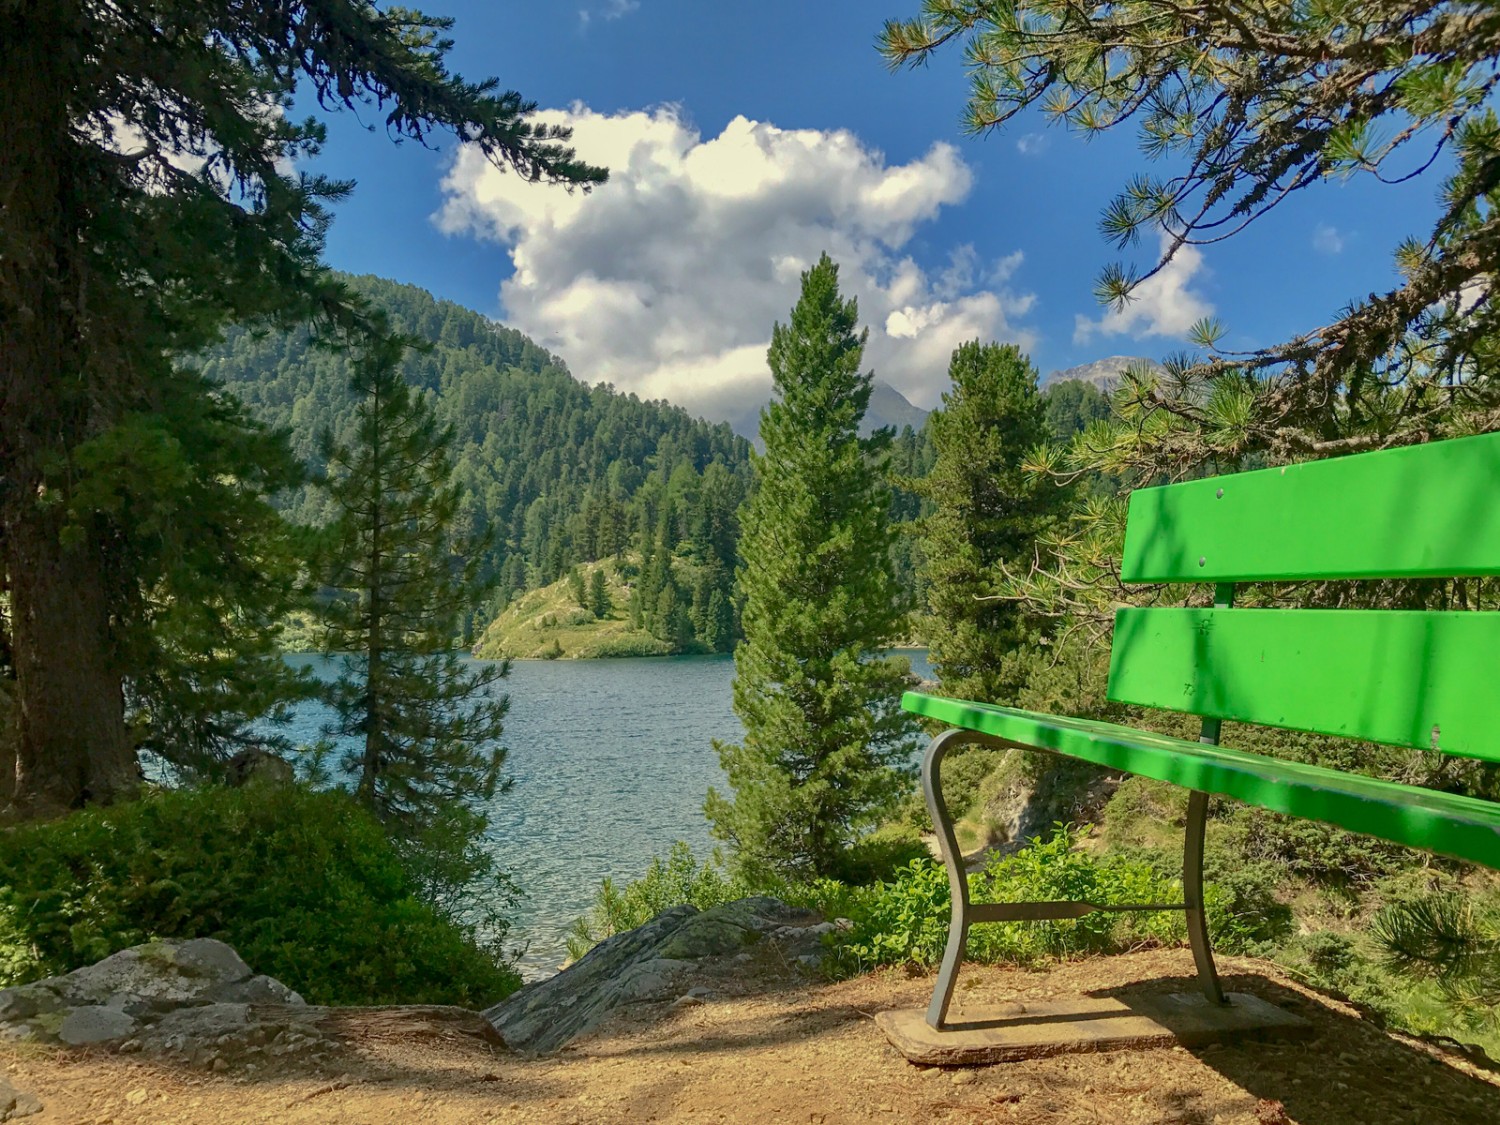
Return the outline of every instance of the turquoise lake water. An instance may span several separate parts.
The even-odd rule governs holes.
[[[491,846],[528,897],[515,912],[510,943],[521,950],[520,967],[528,979],[552,973],[566,956],[564,934],[575,919],[588,910],[601,879],[629,880],[642,873],[654,855],[664,855],[675,840],[687,840],[701,859],[713,846],[701,808],[708,789],[725,783],[711,742],[737,739],[743,731],[732,709],[733,662],[728,656],[565,661],[515,661],[505,687],[511,701],[504,737],[513,789],[495,799],[491,812]],[[295,742],[314,742],[330,715],[320,705],[304,705],[284,732]],[[301,656],[288,658],[331,676],[331,661]],[[918,675],[932,675],[922,652],[903,650]]]

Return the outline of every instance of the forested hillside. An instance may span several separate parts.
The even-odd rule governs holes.
[[[485,569],[498,581],[494,601],[471,612],[465,634],[475,637],[518,593],[558,582],[580,564],[618,558],[631,590],[628,621],[673,649],[698,647],[727,652],[738,632],[734,580],[739,532],[736,514],[750,483],[749,444],[727,425],[705,422],[670,404],[583,384],[554,356],[521,333],[415,287],[369,276],[350,279],[353,286],[389,314],[394,329],[431,344],[429,350],[407,354],[403,368],[408,381],[432,395],[438,416],[455,428],[457,477],[465,492],[460,530],[492,536]],[[317,435],[325,426],[341,436],[354,416],[347,357],[311,346],[309,335],[256,333],[236,328],[202,359],[203,370],[269,424],[290,429],[293,452],[315,471],[321,469]],[[1109,411],[1103,395],[1084,382],[1056,382],[1044,390],[1052,426],[1063,440]],[[924,477],[932,459],[927,431],[905,426],[892,442],[891,475],[897,483]],[[895,547],[897,572],[915,607],[923,604],[915,542],[904,534]],[[327,518],[325,493],[306,486],[286,499],[287,514],[300,523],[321,524]],[[905,525],[921,513],[921,503],[911,490],[897,487],[893,517]]]
[[[556,581],[577,564],[632,552],[647,559],[636,589],[647,625],[714,634],[708,608],[717,592],[719,605],[732,604],[737,509],[749,482],[748,443],[725,426],[694,419],[682,409],[578,382],[561,361],[520,333],[420,289],[373,277],[352,278],[353,287],[389,313],[394,329],[431,343],[430,350],[406,356],[403,374],[433,397],[438,416],[455,428],[457,477],[464,487],[463,528],[492,535],[486,567],[499,583],[495,605],[476,607],[468,627],[479,628],[517,592]],[[316,470],[320,468],[317,435],[324,426],[341,435],[354,417],[347,358],[311,346],[307,333],[263,334],[232,328],[224,343],[204,355],[202,368],[267,423],[290,428],[294,453]],[[323,523],[320,492],[305,487],[287,499],[288,514],[300,522]],[[691,561],[692,588],[676,589],[672,571],[651,561],[674,556]]]

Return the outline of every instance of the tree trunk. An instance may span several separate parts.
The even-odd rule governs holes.
[[[96,368],[87,362],[84,334],[87,321],[84,171],[69,133],[70,43],[66,6],[37,1],[0,18],[0,105],[0,335],[0,554],[9,593],[18,718],[13,810],[22,815],[47,815],[93,801],[109,801],[136,786],[135,761],[124,723],[120,672],[115,663],[103,556],[87,527],[79,542],[65,546],[62,537],[70,452],[107,423]]]
[[[33,507],[30,519],[18,519],[7,528],[7,564],[11,578],[13,652],[19,705],[13,809],[21,816],[48,816],[88,803],[108,803],[135,790],[138,781],[135,759],[125,726],[121,675],[114,665],[108,606],[100,559],[85,546],[67,547],[61,543],[56,519]]]

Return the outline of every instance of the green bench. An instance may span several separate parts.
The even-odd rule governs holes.
[[[943,1028],[970,926],[976,923],[1076,918],[1095,910],[1184,910],[1200,984],[1211,1002],[1224,1003],[1207,932],[1202,895],[1202,851],[1210,793],[1500,869],[1500,803],[1220,747],[1223,720],[1328,734],[1500,763],[1500,613],[1485,610],[1431,611],[1233,608],[1238,583],[1500,575],[1500,433],[1137,490],[1131,495],[1120,578],[1127,583],[1212,583],[1213,608],[1123,608],[1116,614],[1107,697],[1115,701],[1201,716],[1201,738],[1194,742],[1116,725],[914,693],[903,696],[904,709],[952,727],[932,740],[922,764],[922,783],[952,887],[952,922],[926,1023]],[[939,780],[942,760],[956,745],[975,744],[1048,751],[1189,788],[1182,904],[1103,905],[1072,902],[971,904],[962,859]]]

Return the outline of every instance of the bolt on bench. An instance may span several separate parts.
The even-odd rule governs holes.
[[[1202,884],[1203,841],[1209,796],[1213,794],[1500,869],[1500,803],[1220,747],[1220,725],[1227,720],[1319,733],[1500,762],[1500,612],[1233,608],[1238,583],[1500,575],[1500,433],[1136,490],[1130,499],[1120,578],[1129,583],[1213,583],[1213,608],[1124,608],[1116,614],[1108,690],[1110,700],[1201,716],[1201,738],[1194,742],[1109,724],[908,692],[903,708],[953,727],[934,738],[922,763],[923,788],[951,883],[953,920],[926,1024],[943,1030],[971,924],[1080,917],[1094,910],[1183,910],[1202,991],[1213,1006],[1227,1003],[1215,970],[1204,911]],[[962,857],[940,783],[942,759],[957,745],[974,744],[1049,751],[1189,788],[1181,903],[1112,906],[1075,902],[971,904]]]

